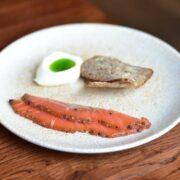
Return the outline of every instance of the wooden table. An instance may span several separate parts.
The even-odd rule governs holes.
[[[90,179],[88,180],[105,179],[113,180],[120,179],[142,179],[149,180],[153,179],[174,180],[180,179],[180,126],[178,126],[165,135],[158,139],[145,145],[129,150],[109,154],[87,155],[73,154],[58,152],[42,148],[24,141],[11,133],[0,125],[0,179],[49,179]],[[106,15],[87,0],[0,0],[0,49],[1,49],[14,40],[28,33],[38,29],[54,25],[75,22],[113,22]]]

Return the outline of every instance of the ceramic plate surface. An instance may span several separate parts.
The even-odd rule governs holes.
[[[44,29],[28,35],[16,41],[4,49],[0,54],[0,123],[15,134],[24,139],[35,144],[48,148],[60,151],[79,153],[99,153],[119,151],[138,146],[157,138],[167,132],[180,122],[180,60],[180,56],[177,51],[164,42],[152,36],[142,32],[125,27],[101,24],[74,24],[60,26]],[[70,134],[44,128],[14,113],[8,103],[8,100],[12,98],[19,98],[25,93],[29,93],[38,96],[46,97],[72,103],[111,109],[126,113],[133,116],[138,117],[144,116],[150,119],[152,126],[150,129],[137,134],[124,137],[119,137],[110,139],[93,136],[85,133],[80,133]],[[36,85],[33,81],[36,68],[44,57],[57,50],[68,52],[82,57],[84,60],[95,55],[114,56],[125,62],[136,65],[152,68],[154,71],[152,78],[143,86],[138,89],[133,90],[113,89],[98,89],[85,87],[83,81],[79,80],[77,83],[53,87],[41,87]]]

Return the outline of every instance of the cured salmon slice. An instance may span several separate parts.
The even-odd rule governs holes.
[[[28,105],[24,102],[20,100],[11,100],[9,101],[14,111],[18,114],[29,119],[38,124],[47,128],[73,133],[78,131],[81,132],[87,132],[94,135],[97,135],[105,137],[114,137],[122,135],[124,135],[124,132],[118,131],[117,129],[109,128],[100,124],[96,123],[97,122],[91,123],[82,123],[70,121],[53,115],[38,109],[32,107]]]
[[[22,98],[22,100],[9,100],[9,102],[15,112],[20,115],[27,118],[40,125],[49,128],[61,131],[69,132],[73,133],[74,132],[87,132],[91,134],[106,137],[114,137],[136,133],[149,128],[152,124],[145,118],[137,119],[121,113],[115,111],[89,107],[76,105],[53,100],[34,96],[26,94]]]
[[[49,99],[38,97],[33,96],[28,94],[25,94],[22,98],[24,102],[33,107],[47,112],[58,117],[64,118],[73,121],[85,123],[96,122],[105,126],[118,129],[122,131],[125,131],[125,135],[131,133],[131,131],[141,131],[150,127],[151,123],[145,118],[144,117],[140,119],[132,117],[122,113],[110,110],[101,109],[99,108],[95,108],[84,106],[75,105]]]

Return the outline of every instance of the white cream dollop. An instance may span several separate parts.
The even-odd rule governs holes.
[[[44,58],[37,70],[35,79],[34,79],[37,84],[44,86],[55,86],[68,83],[72,83],[76,81],[77,81],[80,76],[80,67],[83,61],[82,60],[80,57],[63,52],[59,51],[57,51]],[[74,61],[75,65],[72,67],[68,69],[61,71],[55,72],[50,69],[51,64],[56,61],[62,59],[69,59],[73,61]]]

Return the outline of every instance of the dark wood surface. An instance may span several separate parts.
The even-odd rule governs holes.
[[[120,152],[112,153],[108,154],[88,155],[73,154],[58,152],[42,148],[27,142],[17,137],[0,125],[0,179],[40,179],[44,180],[59,179],[87,179],[91,180],[102,179],[114,180],[125,179],[142,179],[149,180],[153,179],[174,180],[180,179],[180,127],[179,125],[165,135],[149,143],[136,148]],[[14,40],[26,34],[38,29],[54,25],[77,22],[113,22],[102,11],[86,0],[0,0],[0,49],[1,49]]]
[[[180,50],[180,0],[128,0],[122,1],[124,0],[90,0],[93,2],[111,17],[116,20],[116,22],[122,25],[131,27],[139,29],[145,31],[158,37],[162,39],[167,42],[173,46],[178,50]]]

